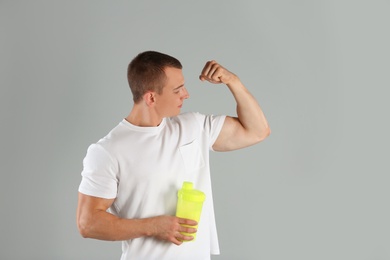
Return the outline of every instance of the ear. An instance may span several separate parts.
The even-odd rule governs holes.
[[[152,106],[155,102],[156,101],[155,98],[155,93],[151,91],[148,91],[148,92],[144,94],[143,98],[145,102],[148,106]]]

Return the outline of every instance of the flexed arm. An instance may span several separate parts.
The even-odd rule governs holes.
[[[204,67],[199,78],[203,81],[207,81],[214,84],[225,84],[229,89],[235,98],[237,105],[237,117],[233,117],[227,116],[221,131],[212,148],[217,151],[228,151],[243,148],[257,143],[265,139],[270,133],[270,128],[261,108],[256,100],[243,84],[237,76],[219,64],[215,61],[208,61]]]

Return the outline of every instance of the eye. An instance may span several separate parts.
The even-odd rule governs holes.
[[[181,85],[181,86],[173,90],[173,93],[176,94],[181,94],[179,93],[183,91],[183,89],[185,89],[184,85]]]

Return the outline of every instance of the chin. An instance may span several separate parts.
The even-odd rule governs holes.
[[[167,114],[165,117],[174,117],[179,115],[180,114],[180,110],[179,112]]]
[[[177,116],[182,112],[180,110],[173,115],[172,114],[172,118],[173,116]]]

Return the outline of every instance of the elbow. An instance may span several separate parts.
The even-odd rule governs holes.
[[[267,138],[271,133],[271,131],[270,127],[267,126],[265,133],[265,137],[263,138]]]
[[[78,229],[79,227],[79,231],[80,235],[84,238],[90,238],[90,236],[88,234],[87,230],[82,228],[79,226]]]
[[[267,126],[266,128],[261,131],[260,130],[257,136],[257,141],[256,139],[257,143],[258,143],[262,141],[268,137],[271,133],[271,129]]]
[[[84,238],[91,238],[91,226],[87,218],[79,216],[77,220],[77,225],[80,235]]]

